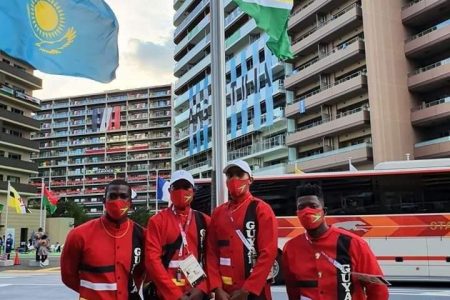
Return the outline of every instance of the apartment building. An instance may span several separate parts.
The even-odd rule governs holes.
[[[380,162],[394,160],[449,157],[450,151],[450,0],[415,0],[411,1],[393,0],[301,0],[295,1],[288,27],[292,40],[292,47],[295,57],[292,61],[292,72],[287,74],[284,84],[289,91],[285,113],[288,120],[288,134],[286,140],[289,150],[290,171],[296,165],[305,172],[348,170],[349,160],[359,169],[368,169]]]
[[[39,152],[39,146],[37,142],[29,140],[31,132],[39,130],[39,122],[33,119],[33,115],[40,109],[40,100],[32,96],[33,90],[42,89],[42,80],[33,75],[33,68],[24,62],[16,60],[0,51],[0,203],[3,209],[0,208],[0,236],[5,235],[6,207],[6,197],[9,181],[23,199],[36,194],[36,189],[28,183],[30,176],[36,176],[38,171],[37,164],[31,161],[31,155]],[[17,214],[14,208],[10,208],[8,216],[8,229],[15,239],[17,248],[19,245],[18,241],[26,241],[32,230],[36,230],[39,223],[39,214],[23,215]],[[37,218],[32,216],[37,215]]]
[[[62,198],[82,204],[90,215],[102,214],[102,201],[105,185],[116,178],[126,178],[138,195],[133,202],[136,206],[145,206],[155,210],[156,202],[156,181],[158,176],[169,178],[171,165],[171,85],[165,85],[127,90],[117,90],[100,93],[54,99],[42,100],[41,109],[35,118],[41,122],[40,133],[34,135],[33,140],[39,143],[40,153],[33,158],[39,165],[39,175],[32,181],[39,186],[42,178],[46,184]]]
[[[227,140],[228,160],[240,158],[249,162],[256,174],[282,174],[286,172],[288,153],[286,142],[287,124],[284,112],[286,101],[286,93],[284,87],[284,81],[287,65],[279,62],[268,50],[265,45],[267,37],[256,26],[255,22],[239,9],[232,0],[224,0],[225,19],[226,89],[227,115]],[[211,98],[210,0],[175,0],[173,6],[176,11],[174,18],[175,65],[174,74],[177,79],[173,87],[174,97],[173,111],[174,117],[174,134],[173,169],[187,169],[197,178],[206,178],[211,176],[212,163],[211,140],[211,103],[215,100]]]

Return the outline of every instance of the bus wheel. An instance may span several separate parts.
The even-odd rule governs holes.
[[[282,269],[282,263],[281,265],[282,257],[282,252],[279,250],[275,261],[272,269],[274,281],[273,285],[284,285],[284,281]]]

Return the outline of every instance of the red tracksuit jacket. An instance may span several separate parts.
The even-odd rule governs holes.
[[[166,270],[161,259],[164,253],[164,246],[175,242],[180,235],[179,222],[184,226],[188,220],[187,216],[175,215],[171,207],[161,211],[161,212],[149,219],[146,237],[146,260],[145,264],[151,281],[155,283],[159,297],[165,300],[175,300],[182,296],[184,292],[189,290],[192,287],[187,283],[183,274],[180,281],[175,280],[179,262],[188,256],[186,249],[183,249],[183,253],[180,258],[178,248],[173,255],[168,269]],[[207,227],[210,221],[210,217],[199,212],[193,212],[189,226],[185,230],[187,237],[189,251],[199,260],[198,238],[199,239],[195,213],[200,214],[204,219]],[[203,280],[197,287],[205,293],[209,292],[206,280]],[[206,239],[203,245],[206,245]],[[202,236],[205,240],[206,236]]]
[[[85,223],[70,231],[66,240],[61,257],[61,274],[64,284],[80,294],[80,299],[93,300],[115,300],[140,299],[136,292],[138,291],[145,276],[145,270],[143,260],[145,233],[144,229],[130,220],[128,220],[119,226],[109,221],[105,216]],[[130,269],[134,266],[133,278],[136,286],[130,285]]]
[[[386,286],[382,285],[364,283],[351,276],[348,272],[356,272],[374,275],[382,275],[382,271],[374,255],[367,244],[362,238],[342,229],[331,226],[327,232],[319,238],[308,241],[304,233],[287,242],[283,251],[283,272],[286,283],[287,292],[290,300],[298,300],[302,295],[305,299],[320,300],[388,300],[388,290]],[[338,261],[343,267],[345,273],[340,272],[328,258]],[[322,253],[323,251],[329,258],[325,257]]]
[[[277,253],[277,222],[274,214],[270,206],[261,200],[250,195],[246,200],[234,207],[227,203],[220,206],[213,212],[211,219],[211,224],[208,230],[207,259],[207,273],[211,290],[221,287],[229,293],[242,288],[254,295],[261,295],[260,299],[271,299],[270,288],[267,279],[269,273],[274,263]],[[255,266],[250,271],[247,264],[249,260],[247,249],[235,231],[236,227],[240,228],[242,232],[248,237],[255,237],[253,242],[256,244],[258,255]],[[248,213],[252,210],[248,207],[254,200],[256,203],[256,223],[254,225]],[[234,226],[230,219],[230,212],[234,220]],[[256,231],[254,230],[256,224]]]

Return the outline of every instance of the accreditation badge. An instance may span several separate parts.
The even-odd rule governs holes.
[[[187,258],[182,261],[181,261],[179,266],[181,270],[192,287],[194,287],[200,283],[205,277],[206,279],[206,275],[204,271],[199,263],[195,257],[191,253]]]

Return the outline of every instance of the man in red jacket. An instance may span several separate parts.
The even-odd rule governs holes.
[[[252,299],[271,300],[271,294],[268,279],[277,254],[277,222],[271,207],[263,201],[252,196],[249,189],[253,180],[251,169],[245,161],[237,160],[228,164],[224,170],[227,178],[227,185],[230,197],[230,201],[218,207],[213,213],[208,231],[207,258],[207,273],[211,290],[215,293],[216,300],[239,300]]]
[[[132,202],[131,197],[131,188],[125,180],[117,179],[106,185],[104,204],[106,213],[101,217],[83,224],[70,231],[65,243],[61,257],[61,276],[65,285],[80,294],[80,299],[99,300],[133,300],[140,299],[139,290],[145,276],[145,269],[143,261],[144,240],[145,234],[144,229],[129,219],[127,214]]]
[[[207,279],[203,276],[194,282],[190,282],[182,268],[183,262],[191,256],[199,263],[199,272],[203,272],[206,248],[206,230],[210,221],[210,217],[190,208],[190,204],[194,196],[194,179],[190,173],[182,169],[173,173],[170,183],[170,198],[173,205],[149,219],[146,240],[146,259],[145,264],[156,292],[150,289],[150,299],[175,300],[179,299],[186,300],[201,300],[208,294]]]
[[[388,288],[383,283],[383,274],[376,258],[365,241],[360,237],[342,229],[327,225],[325,218],[324,202],[320,185],[307,184],[297,188],[296,194],[297,204],[297,215],[306,232],[288,241],[284,247],[282,267],[289,299],[294,300],[306,300],[310,299],[319,300],[388,300]],[[371,279],[378,283],[370,283]]]

